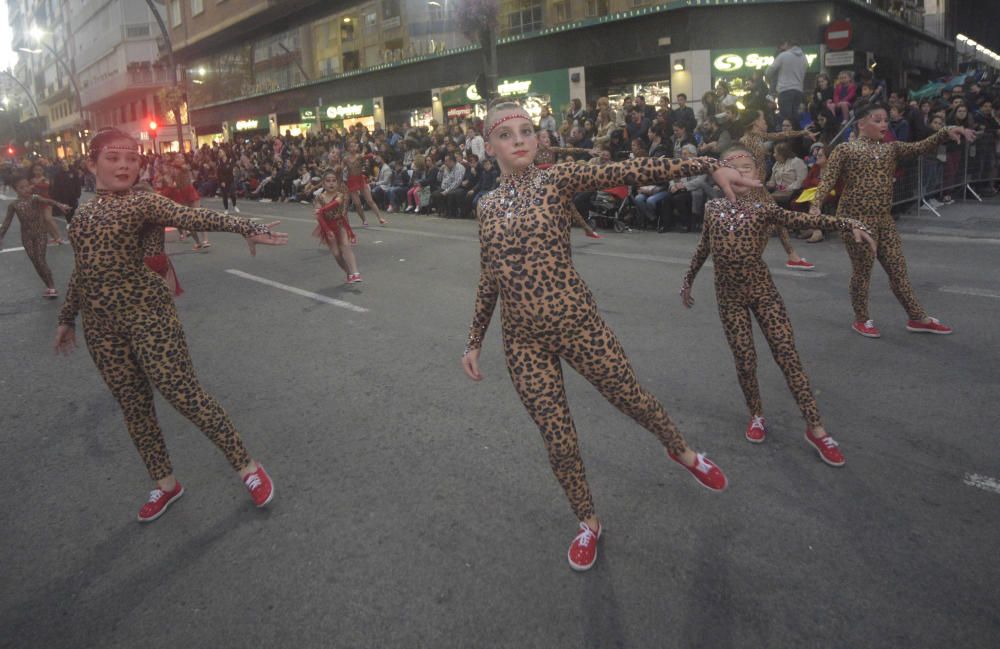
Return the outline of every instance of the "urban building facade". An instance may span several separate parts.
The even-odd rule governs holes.
[[[954,66],[954,42],[947,37],[947,0],[783,0],[693,0],[659,3],[642,0],[500,0],[498,50],[500,93],[525,97],[529,105],[548,101],[555,112],[565,109],[571,100],[645,93],[650,100],[671,92],[685,92],[694,103],[719,80],[749,77],[785,38],[797,40],[811,54],[810,73],[849,67],[857,70],[877,62],[879,75],[897,87],[913,85]],[[478,45],[459,31],[456,0],[380,0],[361,2],[276,2],[269,0],[170,0],[168,11],[175,50],[192,80],[189,90],[192,118],[201,142],[259,132],[283,132],[346,119],[416,123],[468,114],[482,107],[472,85],[482,67]],[[849,47],[833,53],[825,42],[825,28],[834,20],[848,20],[855,28]],[[740,58],[740,67],[715,62],[724,56]],[[774,21],[774,10],[780,8],[783,20]]]

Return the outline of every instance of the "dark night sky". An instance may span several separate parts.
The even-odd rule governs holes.
[[[994,51],[1000,52],[1000,0],[954,0],[953,7],[955,19],[954,25],[956,33],[963,33]]]

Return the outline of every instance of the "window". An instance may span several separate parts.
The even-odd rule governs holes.
[[[609,11],[609,0],[587,0],[587,17],[599,17],[608,15]]]
[[[350,17],[345,17],[341,20],[340,27],[340,37],[341,41],[350,41],[354,39],[354,26],[355,20]],[[346,65],[345,70],[346,72]]]
[[[552,3],[551,16],[557,24],[571,21],[571,10],[569,0],[557,0]]]
[[[542,16],[543,12],[541,0],[516,0],[505,4],[509,10],[503,36],[518,36],[539,30],[543,27]]]
[[[139,38],[148,37],[150,34],[150,26],[147,22],[142,24],[134,24],[126,25],[126,38]]]
[[[401,20],[400,0],[381,0],[383,28],[392,29],[400,26]]]
[[[373,34],[377,32],[378,26],[378,17],[376,12],[372,12],[364,14],[364,28],[365,34]]]
[[[190,7],[192,16],[196,16],[204,11],[203,0],[190,0]]]
[[[343,70],[345,73],[357,70],[360,68],[360,55],[356,50],[351,52],[346,52],[342,55],[343,65]]]
[[[182,22],[182,11],[181,0],[173,0],[169,3],[168,10],[169,8],[171,26],[175,28],[180,26]]]

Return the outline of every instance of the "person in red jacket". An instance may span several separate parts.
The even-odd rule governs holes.
[[[850,117],[850,113],[857,95],[857,88],[853,81],[849,71],[844,70],[839,73],[837,82],[834,87],[832,101],[828,104],[828,108],[836,115],[839,109],[842,122],[847,122]]]

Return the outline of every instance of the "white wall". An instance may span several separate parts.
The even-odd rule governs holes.
[[[696,50],[671,53],[670,57],[671,75],[671,97],[675,98],[679,92],[687,95],[689,104],[696,112],[701,105],[701,96],[706,92],[712,89],[711,59],[709,50]],[[683,59],[685,69],[681,71],[674,70],[674,64]]]

